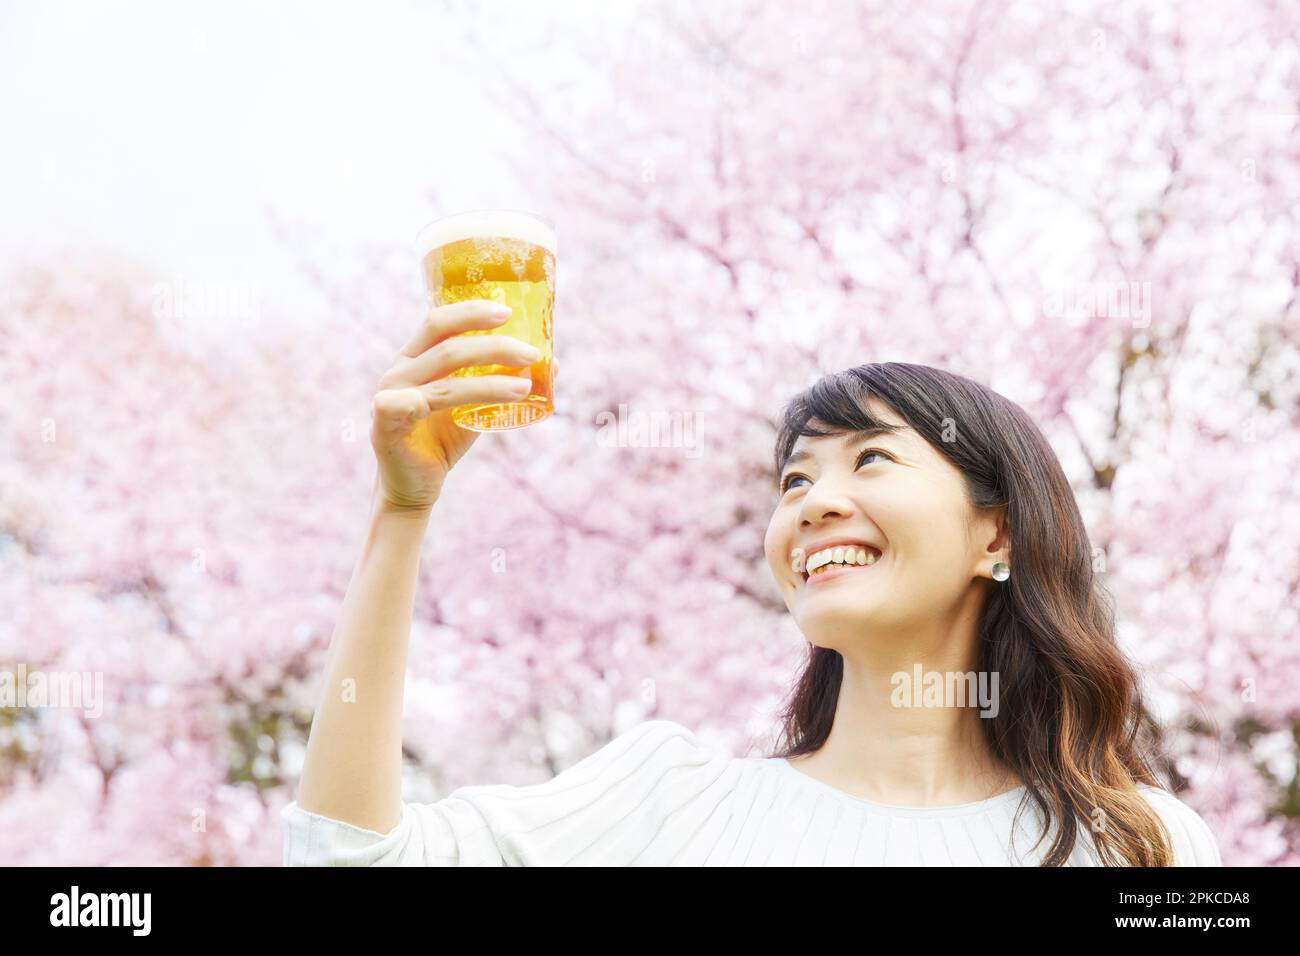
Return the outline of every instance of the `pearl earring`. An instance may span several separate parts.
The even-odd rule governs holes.
[[[1000,582],[1009,579],[1010,575],[1010,568],[1007,563],[999,561],[994,564],[991,571],[993,579]]]

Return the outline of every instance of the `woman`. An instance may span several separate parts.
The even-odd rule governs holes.
[[[493,303],[473,301],[438,307],[384,377],[374,401],[372,440],[379,466],[370,534],[347,593],[326,664],[326,685],[312,728],[298,798],[282,812],[288,865],[778,865],[968,864],[985,865],[1221,865],[1215,840],[1201,817],[1156,782],[1159,731],[1143,704],[1136,675],[1115,644],[1112,613],[1094,576],[1090,546],[1067,480],[1047,442],[1019,407],[979,384],[932,368],[895,363],[867,365],[823,378],[788,405],[776,445],[777,501],[764,544],[775,583],[811,649],[784,715],[784,749],[770,757],[735,757],[704,744],[680,723],[644,721],[542,785],[467,785],[434,804],[403,804],[400,793],[402,690],[420,544],[446,475],[477,437],[451,423],[449,408],[514,397],[512,377],[447,378],[458,367],[496,363],[511,367],[531,364],[519,341],[503,335],[453,336],[500,323]]]

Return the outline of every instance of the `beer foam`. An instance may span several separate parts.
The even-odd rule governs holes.
[[[514,212],[507,210],[489,210],[462,213],[429,223],[419,231],[416,241],[418,254],[422,259],[431,249],[467,239],[499,237],[523,240],[544,247],[555,256],[557,244],[554,230],[541,220],[528,214]]]

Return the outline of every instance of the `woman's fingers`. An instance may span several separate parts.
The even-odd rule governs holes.
[[[513,368],[531,366],[539,357],[529,344],[512,336],[497,334],[455,336],[443,341],[415,357],[403,359],[390,369],[381,382],[381,388],[408,387],[422,385],[443,377],[462,368],[497,364]]]
[[[430,411],[428,400],[423,396],[418,388],[400,388],[396,389],[382,389],[375,394],[372,404],[372,418],[375,427],[385,433],[404,433],[419,419],[427,416]]]
[[[400,355],[412,358],[419,355],[448,338],[464,331],[488,329],[499,326],[509,318],[511,309],[492,300],[472,299],[441,306],[431,307],[416,333],[401,351]]]
[[[444,378],[416,386],[383,389],[374,394],[373,415],[376,426],[383,431],[405,432],[417,421],[440,409],[472,404],[515,401],[528,394],[532,384],[530,377],[502,375],[487,375],[471,377]]]

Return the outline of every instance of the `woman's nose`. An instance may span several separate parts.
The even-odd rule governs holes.
[[[846,517],[852,514],[854,509],[852,504],[844,495],[836,493],[829,488],[822,490],[813,488],[805,497],[800,510],[800,522],[802,526],[818,523],[833,517]]]

